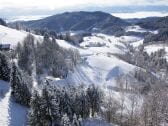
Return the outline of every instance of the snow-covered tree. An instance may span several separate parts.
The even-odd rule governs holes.
[[[99,88],[94,85],[90,85],[87,90],[87,96],[88,98],[91,111],[91,116],[94,117],[97,111],[98,112],[99,112],[101,103],[102,101],[102,94],[99,89]]]
[[[5,56],[6,55],[0,52],[0,79],[5,81],[9,81],[10,79],[10,70],[9,65],[7,59],[7,57]]]
[[[61,126],[72,126],[69,118],[67,115],[68,114],[64,114],[61,119]]]
[[[72,126],[80,126],[80,122],[77,117],[76,114],[74,114],[72,124]]]
[[[79,114],[82,118],[86,118],[89,117],[89,109],[90,105],[89,107],[90,103],[89,105],[89,100],[85,92],[83,91],[82,91],[76,95],[75,102],[75,112],[79,117]]]
[[[33,66],[33,64],[35,60],[35,47],[34,40],[34,36],[33,36],[30,34],[28,34],[24,40],[22,46],[18,43],[18,45],[16,49],[16,50],[18,53],[18,63],[19,67],[30,75],[32,74]]]
[[[18,101],[21,104],[25,105],[29,105],[31,97],[30,86],[31,88],[32,83],[31,78],[26,74],[22,72],[24,71],[19,70],[19,68],[14,64],[16,63],[13,63],[11,73],[11,77],[10,81],[12,90],[12,92],[11,92],[14,97],[17,103]]]
[[[118,101],[114,98],[113,97],[111,92],[108,97],[108,98],[103,101],[103,107],[104,109],[100,112],[102,113],[102,117],[103,117],[108,121],[106,122],[113,123],[114,123],[118,121],[119,119],[118,120],[118,115],[117,111],[119,110],[119,106],[120,106]]]
[[[41,98],[38,93],[37,91],[34,91],[30,104],[30,108],[31,107],[28,114],[28,125],[31,126],[44,126],[43,121],[43,117],[40,107],[41,109]]]
[[[62,112],[67,114],[72,117],[73,115],[73,110],[71,109],[73,109],[71,105],[72,105],[72,102],[67,92],[68,91],[66,91],[63,96],[62,100],[60,101],[62,101],[61,104],[62,108],[61,106],[62,110]]]

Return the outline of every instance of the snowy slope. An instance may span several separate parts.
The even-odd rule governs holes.
[[[10,88],[9,83],[5,82],[0,80],[0,126],[22,126],[26,124],[26,120],[27,108],[24,107],[14,102],[11,96]]]
[[[152,54],[150,53],[155,52],[159,50],[160,49],[165,49],[166,53],[166,57],[168,61],[168,46],[165,44],[151,44],[153,45],[149,45],[145,46],[145,49],[148,54]]]
[[[6,27],[0,25],[0,44],[11,44],[12,47],[16,46],[18,42],[22,42],[25,37],[26,37],[28,33],[24,31],[20,31]],[[37,40],[41,40],[41,36],[34,35],[36,39]]]
[[[74,46],[69,44],[65,41],[60,41],[58,40],[59,45],[63,47],[70,48],[76,48],[80,52],[82,59],[81,64],[77,65],[73,72],[69,73],[67,78],[63,80],[62,80],[57,81],[61,83],[74,84],[94,84],[102,86],[109,86],[107,85],[115,86],[115,78],[123,74],[127,74],[135,68],[136,67],[123,61],[115,57],[113,54],[123,54],[127,50],[125,46],[121,41],[121,38],[119,37],[110,36],[102,34],[94,34],[94,35],[87,37],[85,37],[83,42],[80,45],[81,48],[74,47]],[[132,37],[133,40],[136,37]],[[139,39],[140,38],[136,38],[136,40]]]
[[[73,71],[69,73],[67,78],[65,79],[55,79],[58,83],[67,84],[77,84],[75,85],[82,84],[95,84],[101,86],[106,87],[110,86],[115,87],[116,85],[115,81],[116,77],[121,76],[119,75],[130,73],[128,72],[133,71],[136,66],[134,66],[126,62],[119,59],[112,54],[122,54],[126,52],[127,50],[124,43],[130,42],[133,43],[139,43],[143,40],[142,39],[134,36],[126,36],[118,37],[110,36],[102,34],[93,34],[92,36],[86,37],[85,36],[84,40],[80,45],[80,47],[77,47],[63,40],[57,40],[58,44],[62,47],[67,48],[73,48],[78,50],[82,58],[79,64],[75,67],[74,71]],[[27,109],[15,103],[10,96],[10,89],[8,84],[4,82],[0,81],[0,89],[6,92],[4,96],[5,97],[1,97],[0,102],[0,112],[3,111],[3,113],[0,113],[0,125],[3,124],[3,126],[8,126],[6,125],[15,126],[19,126],[24,124],[26,119],[26,115]],[[23,40],[27,33],[23,31],[19,31],[12,29],[6,27],[0,26],[0,33],[1,35],[6,34],[5,35],[2,39],[3,43],[9,43],[13,45],[11,46],[15,46],[18,42]],[[35,36],[37,40],[42,40],[41,36]],[[120,95],[116,93],[116,97]],[[20,113],[21,114],[16,114],[16,113]],[[19,120],[20,121],[15,121],[15,120]],[[2,89],[2,87],[4,88],[6,89]]]
[[[153,52],[155,52],[159,50],[160,49],[165,49],[166,52],[168,52],[168,46],[164,44],[152,44],[154,45],[149,45],[145,47],[145,50],[150,54]]]
[[[77,49],[80,53],[82,58],[81,62],[74,70],[74,72],[70,72],[67,78],[63,80],[58,80],[63,83],[76,84],[82,84],[80,83],[90,84],[92,83],[102,85],[114,84],[113,82],[116,77],[120,75],[125,74],[131,71],[136,67],[134,66],[129,64],[117,58],[113,55],[118,53],[123,54],[127,50],[124,44],[124,43],[129,42],[133,42],[131,43],[142,41],[142,38],[140,38],[133,36],[126,36],[118,37],[110,36],[102,34],[93,34],[92,36],[86,37],[85,37],[83,42],[80,45],[80,47],[76,47],[63,40],[57,40],[58,44],[63,47],[66,48],[72,48]],[[11,46],[15,46],[18,42],[23,40],[24,38],[28,33],[23,31],[19,31],[9,28],[2,26],[0,26],[0,35],[1,35],[5,34],[3,38],[1,37],[2,42],[5,43],[9,43],[13,45]],[[41,40],[43,38],[40,36],[35,36],[37,40]]]
[[[5,27],[0,25],[0,41],[2,44],[6,44],[10,43],[12,46],[15,45],[19,42],[23,41],[23,39],[26,35],[26,33],[25,32],[21,32],[10,28]]]

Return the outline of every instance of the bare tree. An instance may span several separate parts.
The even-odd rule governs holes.
[[[117,113],[119,109],[119,105],[118,101],[114,98],[112,92],[110,92],[108,96],[107,97],[107,98],[104,102],[103,106],[104,110],[103,109],[102,114],[107,121],[107,122],[112,123],[113,122],[114,124],[114,122],[118,123],[118,113]]]

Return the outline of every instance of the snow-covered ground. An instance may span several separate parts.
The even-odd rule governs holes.
[[[133,26],[129,26],[124,30],[127,32],[141,32],[139,33],[149,32],[154,34],[158,34],[158,31],[157,30],[151,31],[153,30],[149,30],[139,27],[141,26],[135,25],[131,25]]]
[[[18,42],[22,42],[27,35],[28,33],[24,31],[20,31],[6,27],[0,25],[0,44],[11,44],[12,48],[17,45]],[[36,39],[37,40],[41,41],[40,40],[42,39],[41,36],[34,35]]]
[[[140,26],[134,25],[136,26],[129,26],[126,28],[126,32],[132,31],[135,32],[141,32],[142,33],[147,32],[147,30],[140,27]]]
[[[143,38],[138,37],[134,36],[124,36],[118,37],[110,36],[102,34],[94,34],[91,36],[85,37],[83,42],[77,47],[63,40],[57,40],[59,45],[65,48],[73,48],[78,50],[82,58],[80,63],[75,67],[74,71],[69,73],[67,78],[62,80],[63,79],[55,79],[58,83],[69,84],[87,84],[85,85],[91,84],[95,84],[100,86],[105,87],[105,91],[109,86],[114,87],[117,85],[115,79],[119,76],[133,71],[136,67],[116,57],[112,54],[124,54],[127,50],[125,43],[129,43],[136,47],[143,43]],[[10,91],[9,84],[2,81],[0,81],[0,125],[7,126],[20,126],[25,124],[26,116],[27,109],[14,102],[10,96]],[[23,31],[19,31],[9,28],[2,26],[0,26],[0,41],[4,43],[10,43],[13,47],[19,42],[21,42],[28,33]],[[148,54],[149,53],[158,49],[158,46],[148,46],[144,48],[147,50]],[[117,91],[113,94],[119,99],[120,95]],[[40,36],[36,36],[35,34],[36,39],[40,41],[43,38]],[[135,28],[142,31],[144,30],[137,27]],[[4,91],[1,96],[1,90]],[[168,49],[166,46],[166,50],[168,53]],[[4,36],[3,39],[1,36]]]
[[[136,42],[137,42],[143,39],[144,38],[133,36],[121,36],[120,38],[120,42],[126,42],[124,43],[128,42],[130,44]]]
[[[110,36],[102,34],[94,34],[93,36],[85,37],[83,42],[80,45],[80,47],[76,47],[63,40],[57,40],[58,44],[63,47],[66,48],[74,48],[78,50],[80,52],[82,59],[81,63],[75,68],[74,72],[69,73],[68,77],[64,80],[59,80],[60,82],[72,84],[79,84],[83,83],[88,84],[92,83],[102,85],[115,85],[113,82],[115,78],[116,77],[122,74],[125,74],[133,70],[135,67],[115,57],[113,54],[120,54],[125,53],[126,49],[127,50],[124,44],[126,42],[137,42],[143,39],[138,37],[132,36],[126,36],[118,37]],[[9,28],[2,26],[0,26],[0,33],[3,37],[0,38],[3,43],[9,43],[13,46],[14,46],[19,42],[21,42],[28,33],[23,31],[19,31]],[[41,36],[35,36],[39,41],[41,40]],[[4,36],[2,35],[5,34]]]
[[[166,52],[168,52],[168,47],[166,45],[162,44],[152,44],[154,45],[149,45],[145,47],[145,50],[150,54],[153,52],[155,52],[159,50],[160,49],[165,49]]]
[[[67,48],[74,48],[78,49],[79,53],[81,54],[82,60],[80,64],[74,69],[74,72],[69,73],[67,78],[63,80],[59,80],[60,83],[77,84],[94,84],[104,86],[115,86],[115,78],[123,74],[127,74],[135,68],[136,67],[132,65],[115,57],[113,54],[123,54],[127,50],[124,44],[124,43],[121,42],[121,38],[119,37],[110,36],[102,34],[94,34],[93,36],[85,37],[83,42],[80,45],[80,47],[74,47],[66,42],[67,41],[62,41],[58,40],[59,45],[64,47]],[[136,39],[133,37],[128,40]],[[139,41],[139,38],[135,38],[138,39]]]
[[[11,96],[10,87],[9,83],[5,82],[0,80],[0,126],[22,126],[26,125],[27,108],[20,105],[14,102]]]
[[[146,52],[149,54],[152,54],[150,53],[155,52],[161,49],[165,49],[166,53],[166,57],[168,61],[168,46],[164,44],[151,44],[153,45],[149,45],[145,47]]]

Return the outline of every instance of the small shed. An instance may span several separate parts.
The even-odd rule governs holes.
[[[9,51],[10,50],[10,46],[12,45],[9,44],[0,44],[0,51]]]

